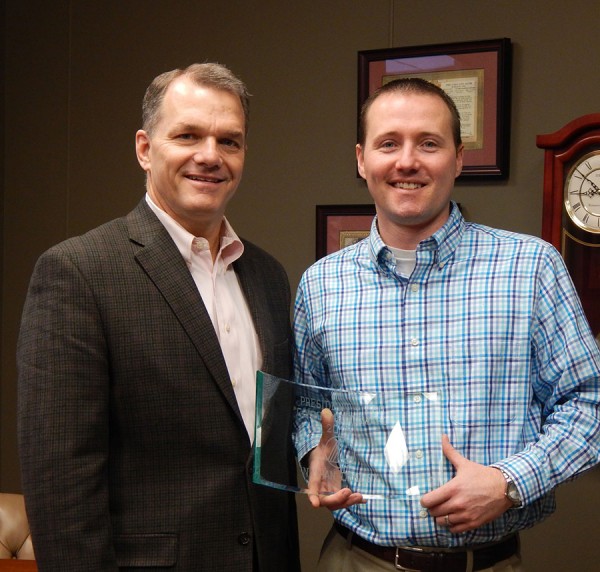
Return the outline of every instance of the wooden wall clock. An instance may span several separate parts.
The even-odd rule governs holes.
[[[553,244],[562,254],[581,299],[583,307],[596,339],[600,342],[600,113],[584,115],[570,122],[556,132],[537,136],[536,142],[538,147],[544,149],[544,181],[542,238]]]

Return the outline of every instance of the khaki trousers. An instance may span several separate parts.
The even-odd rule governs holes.
[[[333,528],[326,538],[316,572],[398,572],[393,564],[380,559],[354,546],[349,546],[347,541],[338,533]],[[480,572],[524,572],[519,556],[515,555],[509,559],[498,563],[494,566]],[[473,572],[470,568],[464,572]]]

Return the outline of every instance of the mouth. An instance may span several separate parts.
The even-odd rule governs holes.
[[[421,188],[425,186],[424,184],[420,183],[411,182],[403,181],[398,181],[390,183],[392,187],[397,189],[408,190],[416,190]]]
[[[189,174],[184,177],[191,181],[204,183],[217,184],[222,182],[226,179],[218,178],[218,177],[203,175]]]

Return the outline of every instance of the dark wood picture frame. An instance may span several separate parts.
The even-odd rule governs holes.
[[[509,178],[510,146],[512,46],[509,38],[494,39],[459,43],[416,46],[362,51],[358,51],[358,117],[363,104],[370,94],[385,83],[401,77],[422,77],[439,85],[453,97],[461,115],[462,129],[465,146],[463,169],[459,179],[484,179],[499,180]]]
[[[372,221],[375,215],[375,206],[370,204],[362,205],[316,205],[316,256],[317,260],[354,242],[368,236]]]

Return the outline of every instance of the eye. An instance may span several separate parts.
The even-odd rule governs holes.
[[[194,140],[196,136],[191,133],[181,133],[176,136],[176,139],[179,139],[185,141],[187,141]]]
[[[229,138],[224,138],[219,141],[219,142],[222,146],[230,150],[237,150],[241,149],[242,145],[241,142],[235,139]]]
[[[392,140],[384,140],[379,144],[379,148],[385,151],[393,150],[397,147],[396,143]]]
[[[435,150],[439,147],[436,141],[431,140],[427,140],[422,143],[422,145],[424,149],[429,151],[431,150]]]

